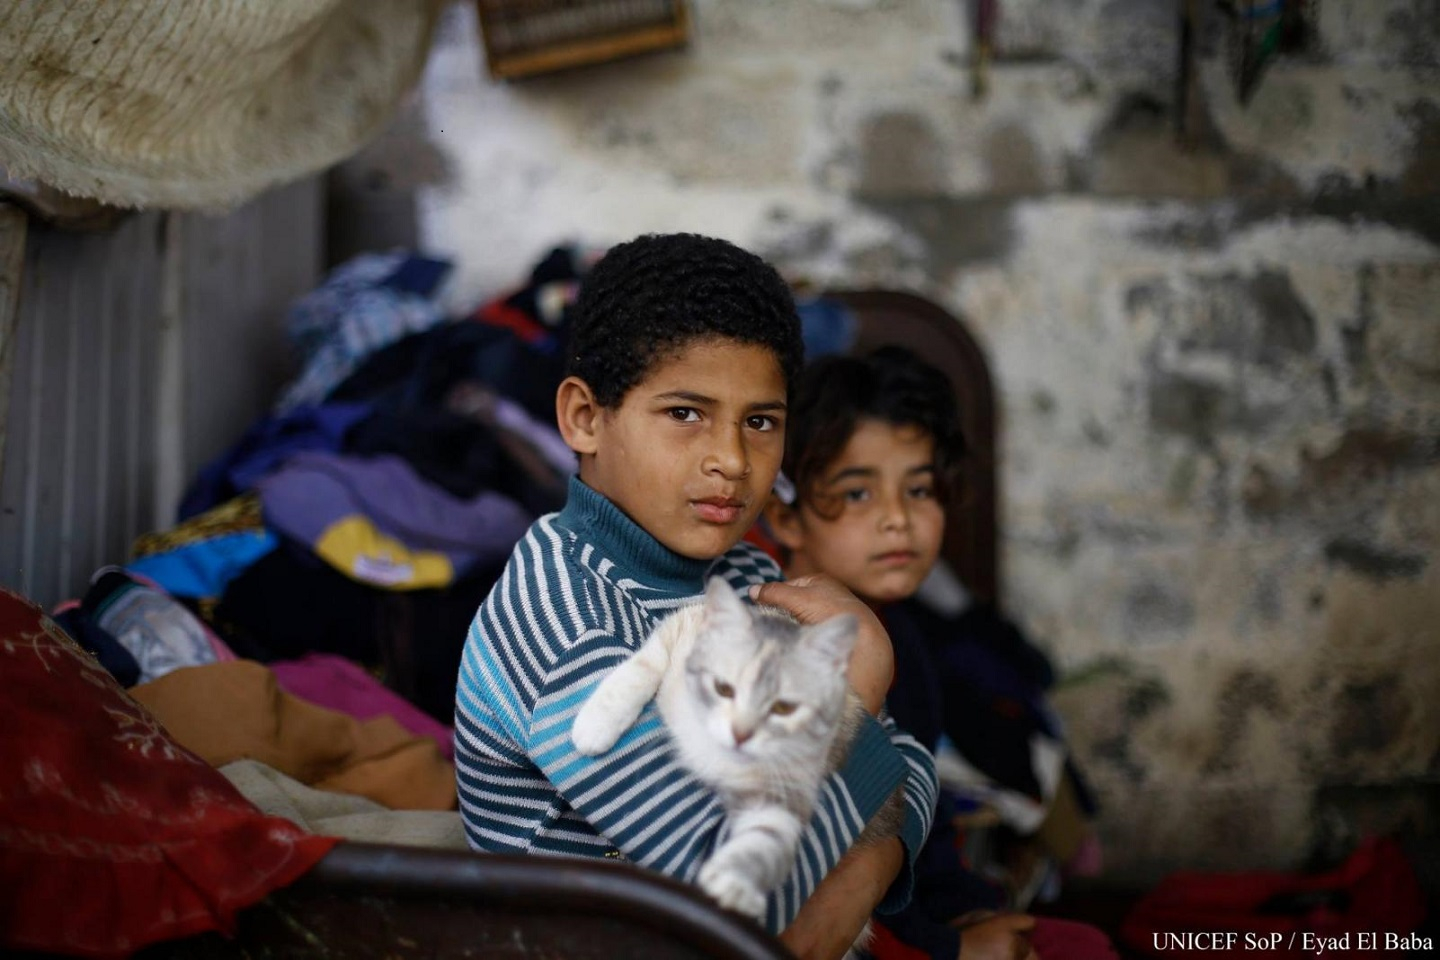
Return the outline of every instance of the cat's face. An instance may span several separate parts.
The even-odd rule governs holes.
[[[845,705],[847,685],[845,669],[858,629],[854,618],[845,615],[815,626],[803,626],[786,617],[748,609],[723,581],[715,579],[707,590],[704,624],[687,662],[687,683],[703,717],[703,727],[715,747],[732,754],[732,759],[778,762],[825,754]]]

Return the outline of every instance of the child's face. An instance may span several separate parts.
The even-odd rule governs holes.
[[[783,453],[786,382],[776,357],[768,348],[725,340],[694,342],[673,358],[660,363],[611,410],[601,410],[596,422],[595,453],[582,464],[582,480],[609,499],[670,550],[697,559],[715,558],[736,544],[759,515],[778,471]]]
[[[936,498],[933,437],[919,427],[862,419],[841,454],[821,474],[817,488],[777,526],[777,535],[792,551],[789,576],[823,572],[836,578],[860,598],[873,602],[888,602],[912,596],[937,559],[944,531],[944,510]],[[814,502],[821,501],[824,509],[817,513]]]

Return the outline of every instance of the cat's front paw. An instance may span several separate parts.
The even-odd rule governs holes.
[[[592,756],[598,755],[610,749],[619,739],[625,728],[597,703],[597,698],[591,698],[577,714],[571,730],[571,740],[577,751],[583,755]]]
[[[766,901],[764,893],[752,882],[732,869],[722,866],[717,866],[712,863],[703,867],[698,878],[699,886],[723,908],[732,910],[762,921],[765,915]]]

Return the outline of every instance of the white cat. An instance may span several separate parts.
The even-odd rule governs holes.
[[[591,756],[605,752],[634,724],[645,704],[654,698],[684,765],[719,794],[728,816],[729,832],[699,872],[698,883],[720,906],[763,918],[767,894],[789,874],[824,778],[840,767],[866,712],[846,680],[846,666],[859,629],[855,617],[844,615],[807,627],[777,608],[748,607],[722,578],[711,578],[702,603],[680,609],[659,624],[638,651],[603,680],[577,714],[570,736],[578,751]],[[898,833],[903,810],[903,793],[899,788],[868,825],[857,842],[872,842]]]

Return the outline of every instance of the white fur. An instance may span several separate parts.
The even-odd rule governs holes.
[[[672,659],[684,663],[704,610],[697,606],[682,609],[662,622],[635,654],[605,677],[577,714],[570,737],[577,750],[584,755],[598,755],[612,748],[623,733],[633,725],[646,703],[655,698],[667,675]]]
[[[684,766],[718,793],[728,813],[727,833],[698,874],[698,884],[722,906],[760,919],[768,893],[788,875],[822,780],[833,770],[832,748],[853,700],[843,675],[857,627],[853,618],[843,617],[815,627],[800,627],[783,612],[749,611],[725,581],[716,578],[708,585],[704,603],[680,609],[661,623],[635,654],[605,677],[577,714],[570,737],[579,752],[594,756],[609,750],[634,723],[647,702],[654,698]],[[775,699],[786,699],[795,706],[790,714],[775,714]],[[722,680],[733,688],[732,696],[721,696],[708,687]],[[764,622],[767,617],[783,617],[783,625]],[[784,665],[766,672],[767,661]],[[780,698],[782,680],[791,692]]]

